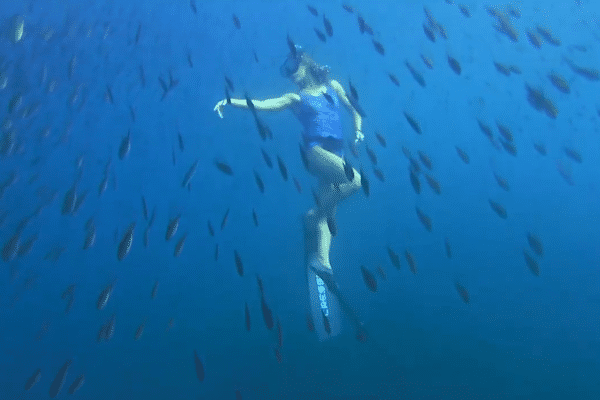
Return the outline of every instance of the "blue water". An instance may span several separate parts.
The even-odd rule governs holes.
[[[73,359],[58,398],[113,399],[234,399],[236,389],[247,399],[600,399],[600,116],[599,83],[576,73],[562,57],[581,67],[600,69],[600,7],[593,1],[528,1],[518,5],[522,17],[509,19],[520,35],[516,43],[497,31],[486,7],[492,3],[468,2],[470,19],[447,2],[352,2],[354,14],[347,13],[338,1],[314,2],[320,16],[313,16],[302,1],[196,1],[196,15],[187,1],[32,2],[5,2],[0,12],[0,73],[8,82],[0,92],[1,134],[14,131],[13,149],[0,157],[0,183],[16,173],[18,178],[0,198],[0,244],[4,247],[27,216],[20,241],[39,235],[29,253],[2,263],[0,283],[0,397],[4,399],[47,398],[55,376],[67,359]],[[370,334],[365,344],[358,341],[348,320],[340,336],[321,342],[306,327],[307,296],[301,215],[314,205],[311,190],[317,181],[305,171],[298,153],[301,125],[289,111],[258,114],[273,132],[273,139],[262,143],[250,112],[228,106],[221,121],[212,109],[224,96],[224,75],[234,82],[232,97],[273,98],[296,89],[279,74],[288,34],[348,89],[349,78],[357,89],[365,115],[359,161],[348,155],[354,166],[362,165],[371,184],[371,196],[358,193],[339,206],[331,259],[336,279]],[[413,191],[402,146],[429,154],[442,194],[434,194],[420,173],[421,193]],[[477,118],[489,125],[499,138],[496,121],[512,128],[517,157],[493,147],[477,126]],[[264,325],[255,274],[263,279],[266,299],[283,330],[282,363],[276,359],[277,334]],[[554,120],[528,104],[525,84],[541,89],[560,111]],[[525,34],[537,25],[548,26],[563,44],[532,47]],[[425,3],[449,35],[432,43],[423,33]],[[77,195],[88,194],[77,213],[62,216],[63,199],[75,182]],[[116,258],[118,244],[132,221],[136,223],[131,250],[122,262]],[[371,36],[358,32],[357,16],[360,12],[386,50],[384,57],[375,51]],[[145,249],[142,195],[156,217]],[[17,44],[7,40],[15,13],[24,19],[24,36]],[[98,233],[94,246],[84,251],[85,223],[92,217]],[[361,277],[361,264],[378,276],[378,292],[369,292]],[[553,70],[566,78],[572,93],[562,94],[546,77]],[[374,177],[364,144],[376,151],[385,182]],[[322,44],[312,28],[323,30],[323,13],[331,21],[334,33]],[[494,69],[493,61],[519,66],[523,74],[504,76]],[[114,337],[98,343],[98,330],[115,315]],[[526,233],[533,232],[544,244],[543,258],[529,248]],[[111,281],[115,287],[104,310],[96,309],[98,296]],[[181,213],[181,223],[173,240],[164,241],[168,222]],[[169,72],[179,82],[162,101],[159,77],[169,83]],[[198,168],[189,189],[180,187],[185,172],[198,159]],[[119,145],[130,129],[132,151],[120,161]],[[419,86],[403,63],[407,60],[424,76],[426,87]],[[404,118],[404,110],[419,120],[423,133],[417,136]],[[432,219],[432,232],[427,231],[416,216],[416,205]],[[527,269],[523,249],[539,262],[539,277]],[[194,349],[204,364],[205,379],[199,383],[194,366]],[[276,155],[285,161],[291,178],[285,183],[277,168]],[[85,374],[84,385],[71,397],[67,390],[78,375]],[[388,259],[387,245],[399,254],[402,267],[397,271]],[[502,220],[490,207],[489,199],[504,205],[508,217]],[[415,258],[418,272],[412,275],[403,256],[407,249]],[[457,76],[447,64],[447,53],[459,61],[463,71]],[[97,190],[110,160],[108,187],[100,197]],[[74,283],[71,312],[60,294]],[[460,282],[470,293],[468,305],[458,295],[454,282]],[[25,392],[25,381],[40,367],[41,379]],[[235,272],[234,249],[244,261],[244,277]],[[214,168],[216,160],[230,164],[233,177]],[[173,256],[176,241],[188,233],[181,256]],[[261,174],[267,190],[258,192],[252,170]],[[509,180],[508,193],[497,185],[493,172]],[[252,329],[244,328],[244,302],[249,304]],[[580,152],[581,164],[566,155],[564,146]],[[260,148],[273,157],[274,169],[266,168]],[[469,165],[458,158],[455,145],[469,153]],[[344,114],[347,139],[352,139],[351,118]],[[9,102],[19,93],[23,100],[9,113]],[[557,164],[570,173],[573,186],[558,172]],[[444,238],[451,242],[452,259],[445,257]],[[377,130],[388,140],[384,149],[374,137]],[[423,64],[421,53],[434,61],[432,71]],[[536,152],[533,143],[544,143],[548,155]],[[136,328],[146,320],[145,331],[134,341]],[[379,265],[386,271],[387,281],[374,272]],[[388,72],[399,77],[399,88],[390,81]],[[228,222],[221,231],[221,219],[229,208]],[[155,281],[160,282],[155,299],[150,298]],[[104,100],[108,85],[115,103]],[[215,237],[208,234],[207,220],[214,225]],[[252,209],[256,210],[260,224],[253,226]],[[232,13],[240,19],[241,29],[234,27]],[[297,192],[291,177],[301,183],[302,193]],[[145,87],[140,83],[140,65],[144,69]],[[184,151],[179,148],[177,133],[184,139]],[[47,255],[64,249],[54,261]]]

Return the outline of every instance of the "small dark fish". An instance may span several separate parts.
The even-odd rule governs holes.
[[[147,222],[148,218],[148,210],[146,201],[144,196],[142,194],[141,198],[142,204],[142,209],[144,218]]]
[[[132,222],[129,227],[126,231],[121,240],[118,247],[117,256],[118,260],[121,261],[128,255],[131,249],[133,238],[134,231],[136,223]]]
[[[114,104],[114,101],[112,91],[109,85],[107,85],[106,88],[105,97],[105,101],[106,99],[107,103]]]
[[[448,63],[451,69],[458,75],[462,74],[461,73],[461,67],[459,63],[456,59],[449,55],[447,57]]]
[[[600,78],[600,73],[597,69],[582,67],[576,65],[571,61],[569,59],[563,58],[565,60],[572,70],[575,73],[590,81],[598,81]]]
[[[258,227],[259,225],[258,219],[255,209],[252,209],[252,214],[253,220],[255,227]]]
[[[459,5],[459,10],[465,17],[469,18],[471,17],[471,13],[469,9],[464,5]]]
[[[188,64],[190,67],[191,68],[195,67],[194,66],[191,53],[188,52],[186,57],[188,62]]]
[[[224,77],[225,81],[228,88],[233,92],[235,91],[234,88],[232,80],[229,77],[225,76]]]
[[[489,203],[491,207],[496,214],[503,219],[507,219],[507,213],[505,208],[500,204],[490,199],[489,198]]]
[[[337,234],[337,227],[334,219],[332,216],[328,216],[326,219],[327,225],[330,233],[332,237],[335,237]]]
[[[260,192],[263,193],[264,193],[265,190],[264,183],[260,175],[255,171],[253,171],[254,173],[255,180]]]
[[[236,267],[237,272],[240,277],[242,277],[244,272],[243,265],[241,258],[237,250],[234,250],[234,256]]]
[[[578,163],[582,163],[582,158],[579,152],[576,150],[572,148],[564,146],[563,149],[564,153],[572,160]]]
[[[318,12],[316,8],[312,6],[308,5],[307,4],[307,8],[312,15],[314,16],[318,16]]]
[[[423,24],[423,30],[425,34],[425,35],[431,42],[435,43],[436,39],[435,35],[432,29],[431,29],[425,24]]]
[[[509,67],[505,65],[494,61],[494,65],[497,71],[506,76],[510,76],[510,74],[511,72]]]
[[[354,170],[353,168],[345,156],[344,156],[343,160],[344,164],[344,171],[345,175],[349,182],[352,182],[354,179]]]
[[[543,257],[544,252],[543,247],[543,245],[540,239],[534,234],[530,232],[527,232],[527,237],[528,243],[533,252],[540,257]]]
[[[385,137],[380,134],[379,132],[375,132],[375,135],[377,139],[382,147],[386,148],[387,144]]]
[[[266,141],[267,138],[272,139],[273,135],[272,136],[272,132],[268,126],[255,114],[255,121],[259,135],[261,138],[261,140]]]
[[[515,74],[520,75],[522,73],[520,68],[519,67],[515,65],[510,65],[509,68],[510,72],[514,73]]]
[[[433,191],[438,195],[442,194],[441,193],[441,187],[439,183],[435,178],[428,174],[425,174],[425,177],[428,184]]]
[[[195,0],[190,0],[190,7],[194,14],[197,14],[197,9],[196,5]]]
[[[316,28],[314,28],[315,33],[320,41],[322,42],[326,42],[326,37],[324,33],[318,29]]]
[[[251,322],[249,308],[247,303],[245,303],[245,326],[247,331],[250,331],[251,329]]]
[[[145,329],[146,321],[144,320],[138,327],[134,335],[134,340],[136,341],[140,339]]]
[[[412,254],[407,250],[405,252],[405,257],[408,264],[409,268],[412,273],[416,275],[417,271],[417,268],[416,263]]]
[[[226,225],[228,220],[228,216],[230,211],[230,208],[228,208],[225,213],[222,220],[221,225],[221,231],[223,231]]]
[[[217,168],[219,170],[225,174],[231,176],[233,175],[233,171],[232,169],[227,163],[215,160],[215,165]]]
[[[543,156],[547,155],[547,151],[545,146],[543,143],[537,142],[533,145],[536,151]]]
[[[431,170],[432,168],[432,164],[430,159],[428,155],[422,151],[420,149],[417,153],[421,162],[427,169]]]
[[[539,276],[540,275],[540,271],[539,266],[536,260],[525,250],[523,250],[524,258],[527,266],[530,270],[535,276]]]
[[[462,159],[465,164],[469,164],[470,160],[470,158],[466,152],[462,149],[457,146],[455,146],[457,153],[461,159]]]
[[[283,338],[282,329],[279,318],[276,319],[277,338],[278,339],[277,344],[279,348],[281,348],[283,343]]]
[[[180,132],[177,133],[179,147],[181,152],[185,151],[184,150],[184,143],[183,138]]]
[[[256,111],[255,106],[247,93],[244,94],[244,95],[247,107],[254,115],[256,115]]]
[[[234,14],[233,13],[232,18],[234,25],[237,29],[241,29],[241,24],[238,17]]]
[[[349,13],[353,13],[353,11],[354,11],[352,7],[344,3],[345,4],[342,4],[343,9]]]
[[[526,33],[528,39],[531,44],[538,49],[541,48],[542,42],[540,38],[532,31],[531,30],[527,30]]]
[[[179,257],[182,251],[187,237],[187,233],[184,233],[184,234],[176,244],[174,251],[174,257]]]
[[[388,255],[392,264],[395,268],[399,270],[401,266],[400,261],[400,259],[397,253],[396,254],[390,246],[387,246],[387,249]]]
[[[422,131],[420,125],[415,118],[406,112],[403,112],[404,115],[407,121],[413,130],[418,134],[422,134]]]
[[[503,190],[508,191],[510,190],[510,187],[508,181],[503,177],[494,172],[494,176],[498,184]]]
[[[37,240],[38,238],[38,234],[33,234],[19,246],[17,253],[18,258],[19,257],[23,257],[27,255],[31,250],[33,245]]]
[[[57,373],[50,387],[49,392],[49,396],[54,399],[60,392],[64,384],[68,370],[72,362],[69,358],[65,363],[60,369]]]
[[[500,133],[508,142],[512,142],[514,139],[513,135],[509,127],[498,122],[496,122],[496,124]]]
[[[279,347],[275,347],[274,350],[275,357],[278,363],[281,364],[282,362],[282,358],[281,349]]]
[[[311,315],[308,313],[306,313],[306,320],[307,328],[310,332],[314,332],[315,329],[314,322]]]
[[[97,300],[97,309],[100,310],[104,309],[113,291],[116,281],[114,281],[110,283],[102,290]]]
[[[384,56],[385,54],[385,50],[382,44],[374,39],[372,39],[372,42],[376,51],[381,55]]]
[[[253,54],[255,62],[258,63],[259,61],[257,56],[256,51],[253,50]]]
[[[454,285],[458,293],[462,300],[465,304],[469,304],[470,300],[470,296],[466,288],[457,281],[456,281]]]
[[[426,229],[427,231],[431,232],[432,230],[432,225],[431,218],[428,216],[421,210],[417,207],[416,208],[416,212],[418,217],[420,221]]]
[[[203,364],[196,351],[196,350],[193,351],[196,375],[199,381],[202,383],[205,377],[205,373]]]
[[[517,153],[517,149],[515,144],[513,143],[515,142],[510,142],[502,140],[499,140],[500,143],[505,150],[505,151],[511,155],[516,157]]]
[[[326,32],[329,37],[332,37],[333,33],[332,25],[331,24],[329,20],[323,14],[323,21],[324,27]]]
[[[359,27],[359,30],[361,33],[362,34],[366,33],[372,36],[374,35],[374,31],[373,30],[365,21],[362,16],[359,15],[357,18],[358,23]]]
[[[296,177],[293,177],[293,182],[299,194],[300,193],[301,195],[302,191],[302,188],[300,183]]]
[[[324,92],[322,94],[328,102],[330,105],[335,106],[335,102],[332,97],[328,93]]]
[[[567,94],[571,93],[570,92],[570,86],[566,79],[563,76],[553,71],[548,75],[548,77],[552,84],[554,86],[561,92]]]
[[[385,180],[385,177],[382,170],[375,167],[374,166],[373,171],[374,175],[382,182],[386,181]]]
[[[265,150],[261,148],[261,152],[266,165],[267,165],[268,168],[273,168],[273,164],[271,158],[266,152]],[[302,151],[302,145],[301,147],[301,153]],[[305,158],[304,156],[303,160],[303,162]]]
[[[28,378],[24,386],[24,390],[27,391],[29,390],[40,380],[41,376],[41,370],[39,367],[32,375],[30,378]]]
[[[288,173],[287,168],[283,160],[277,155],[278,156],[276,156],[279,169],[283,179],[287,182],[288,180]]]
[[[405,61],[405,64],[411,74],[415,80],[421,87],[425,87],[426,85],[425,81],[422,74],[415,69],[408,61]]]
[[[411,184],[416,194],[420,194],[421,187],[419,179],[417,173],[411,168],[409,168],[409,176]]]
[[[122,138],[122,140],[119,149],[119,157],[122,161],[129,153],[131,148],[131,143],[130,130],[128,130],[128,132],[126,136]]]
[[[331,326],[328,318],[325,314],[323,310],[321,308],[323,321],[325,331],[329,336],[331,333]]]
[[[542,26],[537,26],[536,29],[539,34],[544,38],[544,40],[552,45],[556,46],[560,46],[561,42],[559,38],[554,37],[548,28],[540,27]]]
[[[360,267],[363,279],[368,289],[372,292],[376,292],[377,290],[377,282],[375,276],[367,269],[362,265]]]
[[[376,270],[377,270],[377,272],[381,278],[382,280],[386,281],[387,279],[387,275],[384,269],[380,266],[378,266]]]
[[[388,73],[388,75],[390,79],[395,85],[399,87],[400,85],[400,83],[398,79],[395,74],[391,73]]]
[[[575,185],[572,174],[571,168],[562,163],[561,161],[557,159],[555,163],[557,170],[559,173],[563,178],[570,186],[574,186]]]
[[[353,86],[351,81],[349,79],[349,85],[351,96],[357,100],[359,99],[358,93],[355,87]]]
[[[271,309],[269,307],[266,302],[264,295],[261,294],[261,309],[262,311],[263,319],[268,330],[272,330],[274,323]]]
[[[293,41],[289,35],[288,33],[287,38],[287,44],[290,51],[291,56],[294,58],[297,56],[297,51],[295,43]]]
[[[361,167],[359,173],[361,177],[361,186],[366,197],[369,197],[370,193],[370,183],[364,172]]]
[[[152,288],[151,295],[151,299],[154,299],[156,297],[158,288],[159,286],[159,280],[155,281],[153,286]]]
[[[519,18],[521,17],[521,13],[519,9],[516,8],[512,5],[508,5],[507,8],[508,13],[513,17],[518,19]]]
[[[73,212],[77,198],[76,189],[76,184],[74,184],[65,194],[64,201],[63,199],[62,215],[65,215],[73,213]]]
[[[68,391],[69,394],[74,394],[76,391],[80,389],[83,384],[84,384],[85,380],[84,374],[80,374],[73,382],[69,388]]]
[[[211,220],[207,221],[207,225],[210,236],[214,237],[215,233],[214,235],[214,230],[210,221]]]
[[[428,57],[423,54],[420,55],[420,56],[423,62],[426,66],[429,69],[433,69],[433,61]]]
[[[377,157],[373,150],[368,145],[365,145],[365,150],[372,164],[377,165]]]
[[[179,226],[181,215],[182,214],[179,214],[170,220],[166,230],[165,236],[165,240],[168,241],[175,235]]]
[[[452,252],[450,244],[448,238],[445,238],[444,241],[445,249],[447,257],[447,258],[451,259],[452,257]]]

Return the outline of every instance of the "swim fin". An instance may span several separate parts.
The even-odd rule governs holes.
[[[310,309],[315,328],[319,341],[323,341],[335,336],[341,332],[342,326],[341,310],[338,298],[335,292],[331,290],[325,281],[332,282],[333,280],[331,270],[323,266],[317,262],[313,262],[308,265],[307,271]]]

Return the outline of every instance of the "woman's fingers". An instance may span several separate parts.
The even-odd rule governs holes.
[[[223,118],[223,101],[219,101],[214,108],[214,111],[216,111],[220,118]]]

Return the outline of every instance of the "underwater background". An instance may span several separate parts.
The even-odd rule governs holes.
[[[0,285],[0,398],[187,399],[600,399],[600,4],[591,0],[489,2],[415,1],[139,1],[30,1],[4,2],[0,10],[0,243],[2,250]],[[368,337],[360,341],[348,320],[341,334],[320,343],[310,326],[307,294],[302,215],[315,204],[311,192],[317,180],[305,170],[298,149],[301,125],[290,111],[256,113],[226,105],[223,120],[212,109],[229,92],[233,98],[268,99],[297,90],[278,70],[288,53],[287,37],[300,45],[349,91],[351,83],[363,113],[364,141],[354,146],[351,116],[344,111],[348,162],[363,169],[371,191],[357,193],[338,207],[331,257],[335,279],[364,324]],[[361,265],[377,280],[376,292],[365,285]],[[264,303],[272,312],[277,326],[266,328]],[[270,129],[273,138],[261,139],[256,121]]]

